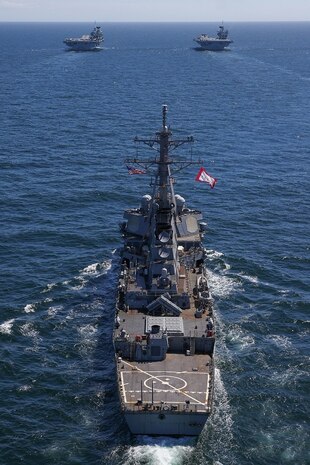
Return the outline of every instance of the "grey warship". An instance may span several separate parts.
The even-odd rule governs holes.
[[[200,211],[187,207],[184,197],[174,192],[175,179],[172,174],[196,162],[191,160],[179,161],[170,155],[180,145],[193,142],[193,136],[182,139],[172,139],[172,133],[167,125],[167,106],[163,104],[162,127],[154,138],[146,139],[135,138],[135,142],[144,144],[158,151],[155,158],[143,160],[137,159],[126,160],[127,163],[134,163],[143,168],[142,173],[154,170],[151,194],[144,195],[139,208],[129,209],[124,212],[124,222],[120,225],[124,243],[121,253],[121,261],[117,292],[117,299],[113,339],[115,351],[120,404],[130,431],[135,435],[186,436],[199,436],[212,410],[214,387],[214,359],[215,331],[213,317],[213,304],[208,285],[208,277],[205,265],[205,250],[202,242],[205,228]]]
[[[68,38],[64,39],[63,43],[69,47],[68,50],[75,51],[98,51],[103,49],[100,45],[104,40],[103,34],[100,26],[95,26],[93,30],[90,34],[86,34],[79,38]]]
[[[222,51],[230,45],[234,41],[228,38],[228,30],[224,30],[224,26],[223,24],[219,26],[216,37],[212,37],[207,34],[202,34],[193,40],[201,46],[195,49],[197,50]]]

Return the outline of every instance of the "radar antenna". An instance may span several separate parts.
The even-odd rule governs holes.
[[[167,125],[167,117],[168,107],[165,103],[162,107],[162,127],[161,131],[157,132],[155,137],[146,139],[137,137],[135,137],[134,142],[138,143],[142,143],[158,151],[161,156],[150,159],[129,158],[125,159],[125,163],[135,163],[147,170],[147,168],[155,164],[159,165],[178,165],[178,169],[174,171],[180,171],[192,164],[202,164],[202,160],[193,161],[191,157],[191,160],[177,161],[173,159],[168,154],[185,143],[194,143],[194,139],[191,135],[183,139],[174,140],[170,137],[172,133],[171,132]]]

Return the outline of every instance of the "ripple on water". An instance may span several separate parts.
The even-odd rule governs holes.
[[[221,376],[220,370],[215,368],[215,393],[213,413],[212,414],[199,438],[197,446],[189,460],[185,461],[186,465],[197,464],[201,463],[214,465],[218,463],[225,465],[233,465],[237,464],[234,451],[234,442],[233,419],[228,395]]]

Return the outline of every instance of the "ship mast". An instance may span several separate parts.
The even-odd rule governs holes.
[[[134,141],[137,143],[142,143],[154,149],[158,150],[160,155],[154,159],[146,159],[142,160],[137,158],[130,158],[125,160],[125,163],[135,163],[147,170],[151,166],[157,163],[158,167],[156,177],[156,185],[159,187],[158,192],[158,201],[161,207],[167,208],[172,203],[173,199],[169,197],[169,185],[172,185],[171,179],[170,166],[171,164],[178,165],[178,169],[174,171],[180,171],[192,164],[202,164],[202,160],[195,161],[191,160],[179,161],[172,159],[169,155],[170,152],[184,144],[194,142],[194,139],[191,135],[186,138],[177,140],[171,140],[171,132],[167,125],[167,117],[168,107],[165,103],[162,107],[162,129],[156,133],[156,138],[146,139],[135,137]]]
[[[168,193],[169,175],[169,137],[171,134],[166,124],[166,117],[168,109],[167,105],[163,105],[163,114],[162,112],[163,120],[163,125],[162,130],[159,134],[160,146],[160,159],[158,168],[159,188],[159,208],[169,208],[171,205],[173,197],[169,203]]]

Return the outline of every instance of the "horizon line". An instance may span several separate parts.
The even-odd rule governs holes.
[[[216,23],[220,22],[231,23],[309,23],[310,19],[308,20],[291,20],[286,20],[224,20],[217,20],[201,21],[197,20],[193,21],[188,21],[158,20],[154,21],[144,20],[131,20],[127,21],[121,20],[103,20],[105,21],[97,20],[76,20],[72,21],[68,20],[0,20],[0,24],[3,23],[98,23],[96,22],[105,23],[133,23],[131,24],[140,23],[148,23],[152,24],[159,23],[181,23],[185,24],[198,23]]]

